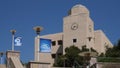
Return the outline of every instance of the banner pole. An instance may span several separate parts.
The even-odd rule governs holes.
[[[12,34],[12,51],[14,51],[14,37],[16,30],[10,30],[10,31]]]
[[[12,36],[12,51],[14,51],[14,33]]]
[[[40,35],[37,35],[38,39],[37,37],[38,45],[39,48],[40,46]],[[39,62],[39,49],[38,47],[38,52],[37,55],[38,53],[38,58],[37,58]]]
[[[37,44],[35,41],[36,46],[35,44],[35,60],[38,61],[39,61],[39,52],[40,40],[40,33],[43,29],[43,27],[39,26],[37,26],[33,28],[36,32],[37,36],[36,35],[37,40],[36,38]]]

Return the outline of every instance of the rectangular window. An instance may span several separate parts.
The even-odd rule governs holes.
[[[92,37],[88,37],[89,43],[91,41]]]
[[[76,43],[77,41],[77,39],[73,39],[73,43]]]
[[[58,40],[58,45],[63,45],[63,41],[62,40]]]
[[[52,58],[56,58],[56,54],[51,54]]]
[[[52,41],[52,46],[55,46],[56,45],[56,41]]]

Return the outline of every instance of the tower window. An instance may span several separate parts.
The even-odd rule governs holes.
[[[88,37],[89,43],[91,41],[92,37]]]
[[[58,40],[58,45],[63,45],[63,41],[62,40]]]
[[[52,56],[51,54],[52,58],[56,58],[56,54],[52,54]]]
[[[73,43],[76,43],[77,41],[77,39],[73,39]]]
[[[92,26],[90,24],[89,26],[88,29],[89,27],[89,32],[92,32]]]
[[[52,46],[55,46],[56,45],[56,41],[52,41]]]
[[[92,32],[92,28],[89,28],[89,31]]]

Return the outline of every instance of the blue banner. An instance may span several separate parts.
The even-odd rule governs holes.
[[[21,46],[22,44],[22,37],[15,37],[14,40],[14,45],[17,46]]]
[[[41,38],[40,41],[40,52],[48,53],[51,52],[51,40],[49,39],[45,39]]]

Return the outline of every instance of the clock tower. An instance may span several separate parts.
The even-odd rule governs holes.
[[[81,5],[75,5],[75,7],[74,5],[70,11],[68,16],[64,17],[63,22],[63,29],[64,37],[63,42],[64,40],[63,46],[63,50],[67,47],[74,45],[78,47],[79,48],[83,47],[81,46],[86,46],[87,48],[91,48],[93,46],[94,48],[94,27],[93,22],[90,18],[89,16],[89,12],[87,8],[85,6]],[[65,53],[64,50],[63,52]]]

